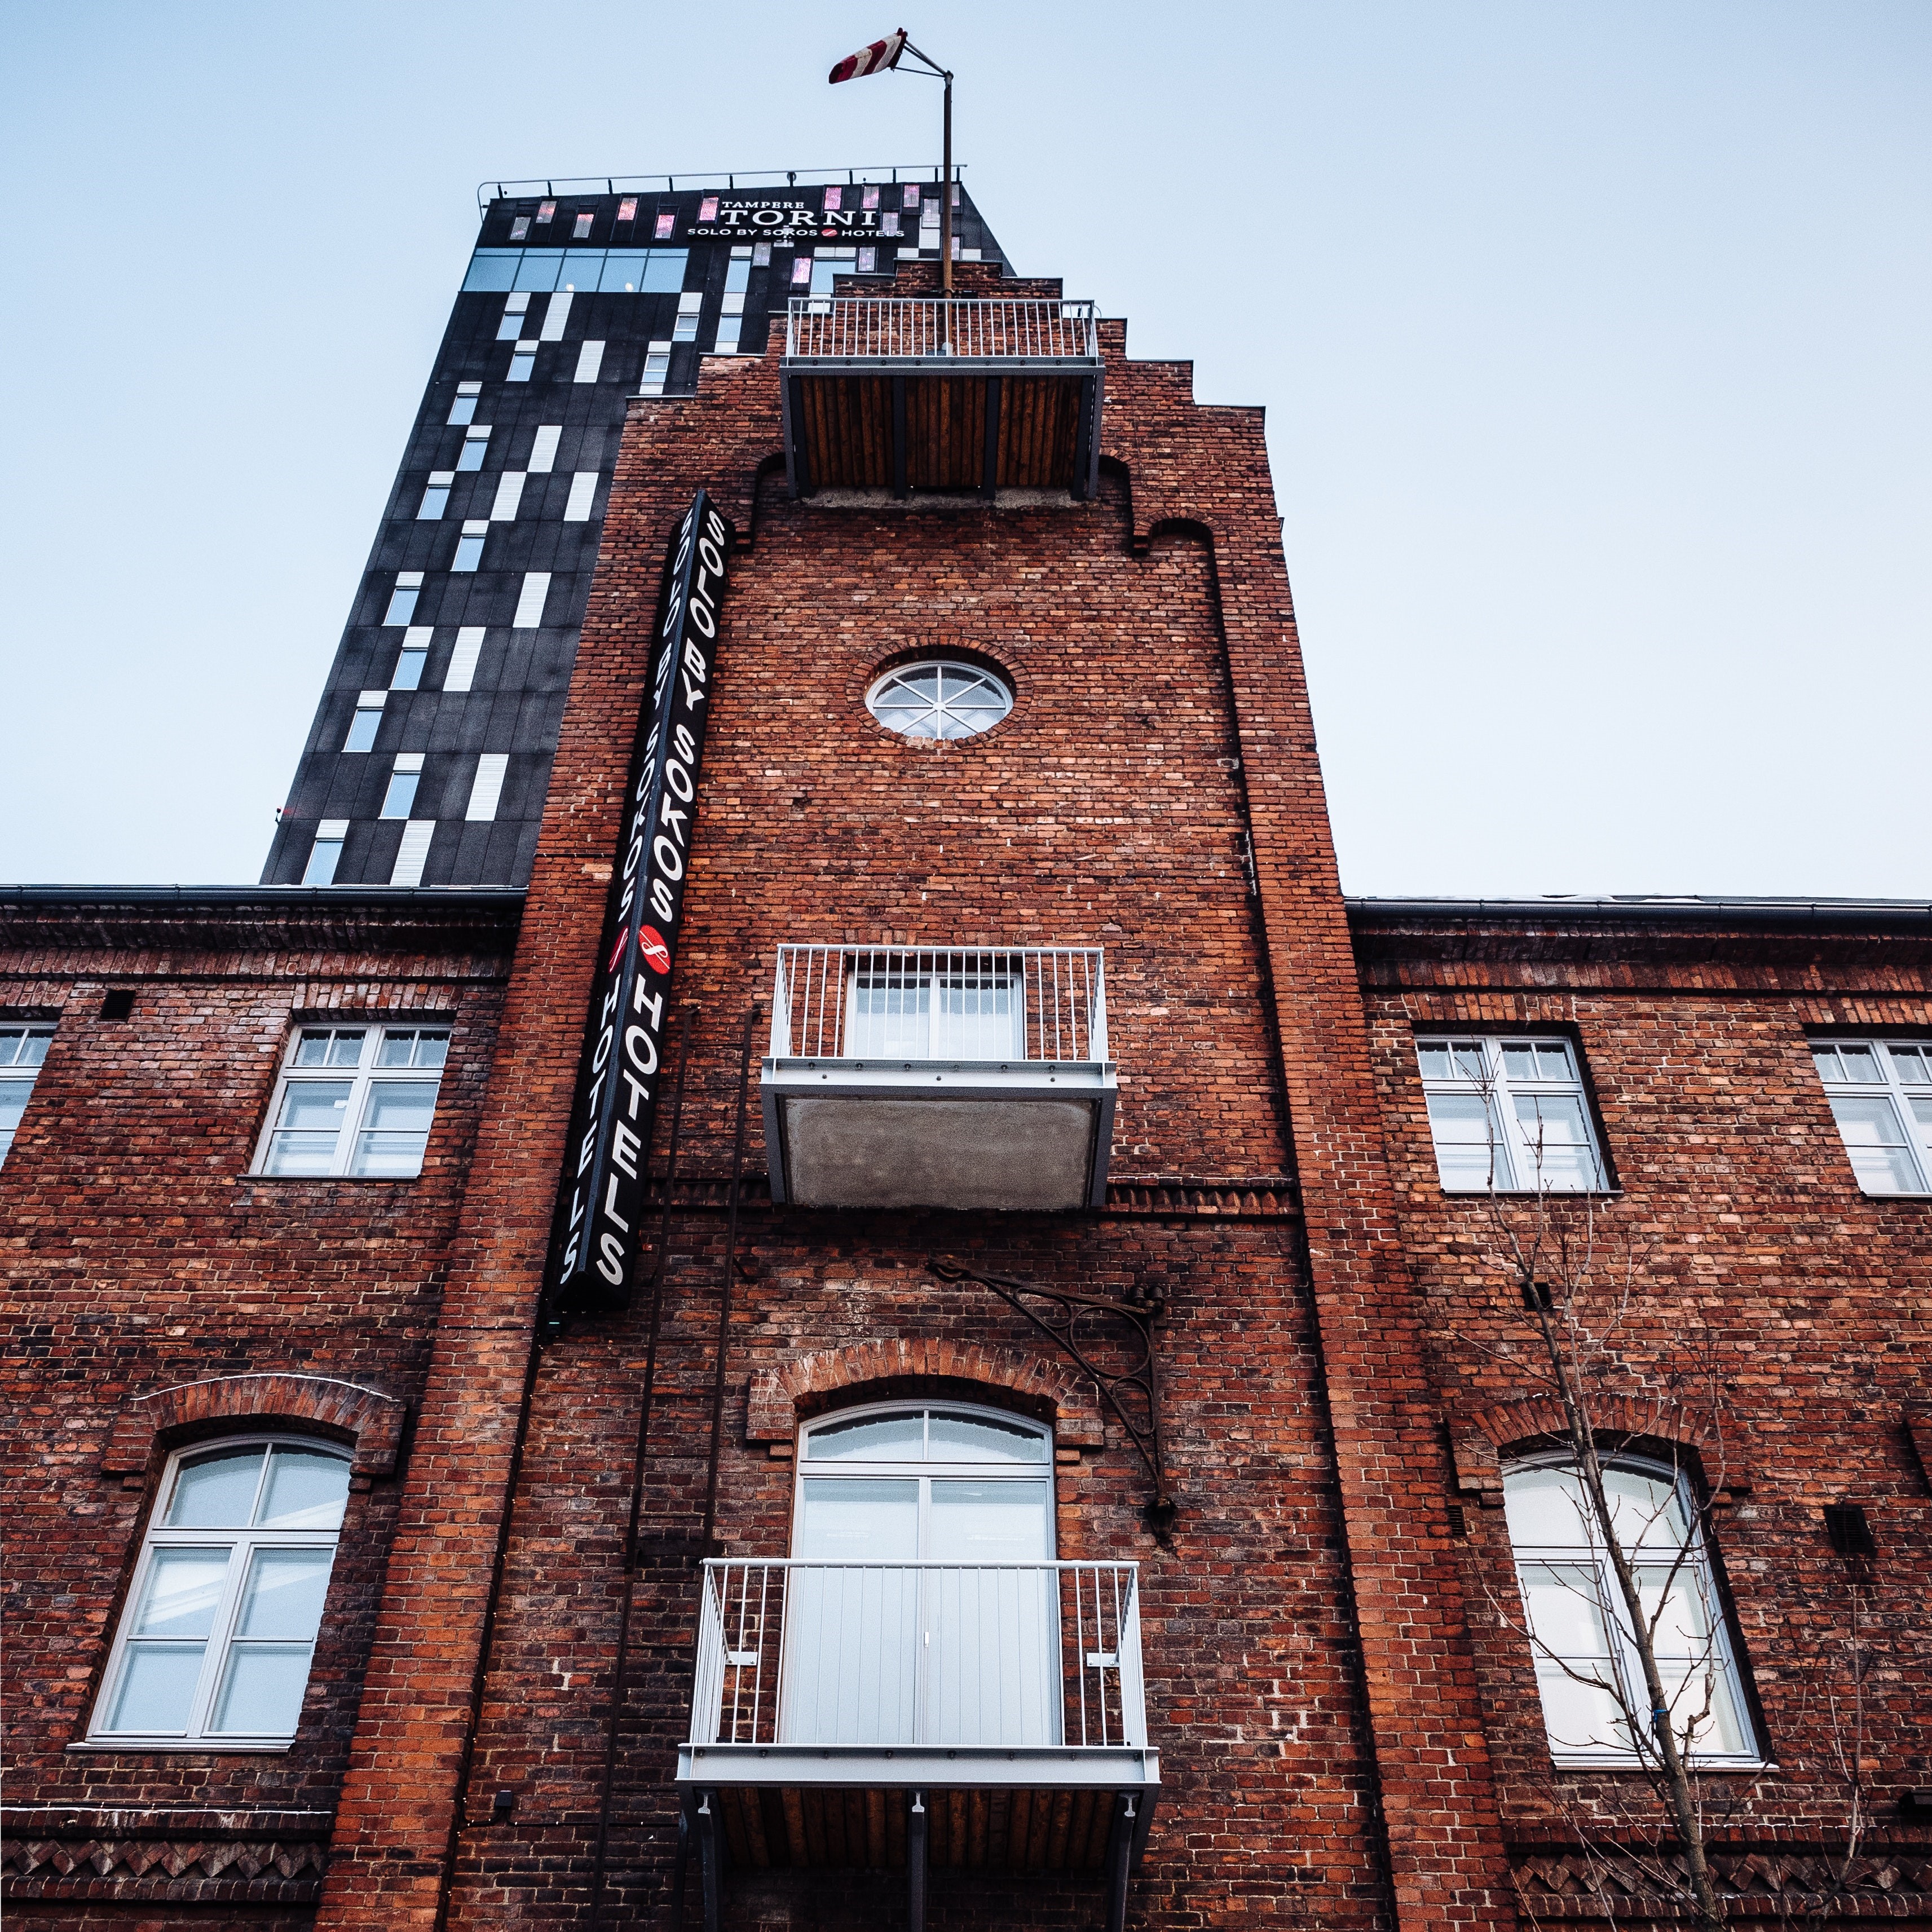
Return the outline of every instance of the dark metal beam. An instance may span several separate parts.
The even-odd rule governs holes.
[[[1136,1801],[1132,1796],[1122,1792],[1115,1799],[1106,1856],[1108,1894],[1105,1923],[1106,1932],[1124,1932],[1129,1870],[1134,1845]]]
[[[716,1805],[718,1794],[711,1790],[702,1793],[694,1820],[699,1841],[704,1902],[704,1932],[722,1932],[722,1858]]]
[[[986,381],[982,469],[982,494],[989,500],[995,496],[998,482],[998,465],[1002,381],[998,376],[989,376]]]
[[[896,497],[902,499],[908,496],[905,377],[902,373],[891,376],[892,491]]]
[[[928,1816],[923,1802],[923,1792],[916,1790],[910,1792],[908,1821],[907,1859],[910,1932],[925,1932],[928,1868]]]
[[[794,374],[783,386],[784,445],[789,491],[794,499],[810,494],[812,487],[809,464],[805,441],[802,380]]]

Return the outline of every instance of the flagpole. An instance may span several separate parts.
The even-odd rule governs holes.
[[[944,75],[944,163],[940,225],[941,243],[942,294],[950,298],[952,286],[952,74],[947,70]],[[950,326],[945,332],[950,339]]]

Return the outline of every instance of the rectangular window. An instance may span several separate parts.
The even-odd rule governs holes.
[[[813,279],[813,263],[811,256],[800,255],[793,261],[790,280],[794,287],[808,287]]]
[[[382,717],[387,694],[382,690],[366,690],[361,691],[343,748],[344,752],[366,752],[372,748]]]
[[[882,214],[880,220],[880,232],[884,236],[896,237],[901,235],[902,232],[900,214],[896,211],[887,211]]]
[[[418,572],[398,572],[383,622],[383,626],[406,626],[410,622],[422,585],[423,573]]]
[[[564,265],[566,251],[560,248],[524,250],[518,256],[514,266],[513,286],[522,292],[547,292],[556,287]]]
[[[921,194],[919,184],[907,184],[903,187],[902,206],[909,208],[919,208],[921,202]]]
[[[308,1178],[412,1178],[420,1172],[450,1038],[447,1026],[337,1025],[298,1028],[287,1050],[254,1172],[263,1174]]]
[[[595,471],[581,471],[574,472],[562,520],[567,522],[587,522],[591,518],[600,472]]]
[[[555,213],[556,202],[547,200],[540,202],[535,219],[538,225],[546,225],[552,220]]]
[[[412,627],[407,630],[390,683],[391,690],[415,690],[419,688],[434,633],[430,627]]]
[[[550,582],[550,572],[531,572],[525,574],[512,625],[514,628],[540,628]]]
[[[484,637],[484,626],[459,628],[442,688],[447,692],[466,692],[471,690]]]
[[[454,480],[454,472],[431,472],[417,512],[417,520],[440,520],[445,512]]]
[[[604,341],[586,340],[581,344],[573,380],[578,383],[594,383],[598,379],[605,345]]]
[[[507,754],[486,754],[480,756],[465,815],[469,821],[494,820],[507,770]]]
[[[748,289],[752,264],[750,249],[745,248],[734,248],[728,260],[725,290],[728,294],[742,294]]]
[[[700,223],[709,224],[716,222],[720,198],[715,195],[701,196],[698,218]]]
[[[332,884],[348,830],[348,820],[326,820],[320,822],[302,882],[306,886],[326,886]]]
[[[878,186],[874,184],[864,186],[862,191],[862,209],[866,210],[875,210],[879,207],[880,190]]]
[[[537,473],[549,473],[554,468],[561,432],[561,426],[557,424],[542,424],[537,428],[527,466],[529,472]]]
[[[721,316],[714,338],[712,352],[721,355],[736,354],[739,349],[742,331],[742,316],[736,313]]]
[[[434,821],[412,820],[406,823],[389,883],[393,886],[414,888],[420,885],[434,829]]]
[[[593,218],[592,213],[586,212],[580,213],[576,216],[573,228],[573,239],[586,239],[590,235]]]
[[[510,382],[528,382],[532,380],[536,357],[536,344],[532,339],[518,341],[513,351],[506,378]]]
[[[875,272],[877,262],[877,250],[875,247],[862,247],[857,250],[856,266],[858,272],[869,274]]]
[[[1442,1187],[1448,1192],[1580,1192],[1604,1190],[1608,1184],[1573,1049],[1562,1039],[1485,1036],[1418,1038],[1416,1043]]]
[[[656,341],[648,346],[640,394],[646,397],[662,396],[667,380],[670,344],[668,341]]]
[[[421,754],[404,754],[396,756],[380,817],[385,819],[408,819],[413,806],[422,773],[424,757]]]
[[[481,382],[466,382],[460,384],[447,422],[450,426],[467,425],[472,423],[480,395]]]
[[[486,455],[492,424],[472,424],[466,431],[466,439],[456,466],[459,472],[479,471],[482,468]]]
[[[842,208],[842,190],[838,186],[826,186],[824,191],[822,209],[827,212],[838,210]]]
[[[654,239],[664,241],[671,239],[674,232],[676,217],[674,212],[668,211],[658,213],[656,219]]]
[[[514,521],[517,516],[525,482],[525,472],[506,470],[501,474],[495,499],[489,517],[488,521]]]
[[[539,341],[558,341],[562,340],[574,298],[570,292],[564,292],[552,295],[549,300],[538,338]]]
[[[519,216],[513,219],[511,238],[513,241],[522,241],[527,236],[531,226],[531,218],[528,216]]]
[[[500,320],[496,340],[516,340],[522,334],[524,322],[527,313],[530,300],[528,292],[512,294],[507,298],[505,310]]]
[[[1868,1195],[1914,1195],[1932,1192],[1932,1042],[1874,1040],[1813,1040],[1810,1048],[1858,1186]]]
[[[0,1162],[4,1160],[12,1144],[53,1033],[53,1025],[12,1024],[0,1027]]]
[[[464,522],[451,568],[455,572],[472,572],[480,568],[488,525],[486,520],[471,520]]]
[[[638,203],[637,196],[626,196],[620,200],[616,220],[619,224],[627,224],[634,220],[637,212]]]
[[[752,263],[754,266],[769,266],[771,260],[772,245],[769,240],[762,240],[753,244]]]

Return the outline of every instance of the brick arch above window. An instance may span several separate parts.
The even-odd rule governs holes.
[[[1047,1356],[1016,1348],[936,1338],[922,1340],[881,1340],[808,1354],[752,1378],[748,1402],[746,1437],[748,1442],[792,1442],[800,1425],[831,1408],[861,1401],[941,1397],[994,1401],[1052,1424],[1060,1447],[1098,1449],[1105,1446],[1106,1432],[1096,1394],[1083,1378]]]
[[[228,1376],[172,1385],[132,1399],[124,1404],[112,1428],[101,1466],[104,1472],[137,1475],[147,1471],[157,1447],[170,1450],[231,1423],[260,1427],[292,1426],[332,1438],[352,1448],[352,1473],[362,1477],[388,1476],[394,1472],[406,1410],[403,1402],[370,1388],[330,1378],[286,1373]]]
[[[1744,1436],[1734,1426],[1718,1429],[1712,1417],[1699,1408],[1622,1396],[1597,1396],[1590,1402],[1598,1441],[1603,1445],[1680,1464],[1713,1486],[1712,1503],[1720,1507],[1750,1492],[1750,1460]],[[1519,1455],[1565,1445],[1570,1436],[1562,1405],[1555,1396],[1538,1396],[1496,1405],[1450,1419],[1450,1435],[1457,1490],[1491,1508],[1502,1506],[1504,1465]]]

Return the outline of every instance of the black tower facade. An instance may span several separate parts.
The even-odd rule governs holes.
[[[938,258],[940,190],[933,172],[901,169],[801,183],[794,176],[680,186],[668,178],[495,184],[263,872],[262,884],[473,886],[527,883],[627,406],[634,397],[694,393],[701,355],[765,353],[769,326],[793,295],[830,292],[833,275],[890,278],[901,259]],[[1001,250],[956,183],[954,242],[960,259],[1005,263]]]

